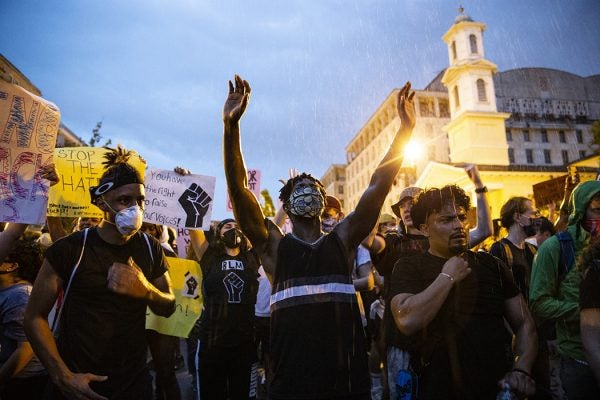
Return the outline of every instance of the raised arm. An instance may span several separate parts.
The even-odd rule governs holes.
[[[229,193],[235,218],[241,229],[255,248],[260,248],[266,243],[269,233],[265,224],[261,207],[253,193],[248,189],[247,173],[241,149],[240,134],[240,120],[245,111],[249,100],[251,89],[248,82],[235,75],[235,85],[229,80],[229,93],[223,109],[224,137],[223,145],[225,173]]]
[[[370,184],[361,197],[354,211],[340,223],[337,232],[341,239],[347,244],[348,248],[352,248],[358,245],[369,233],[376,223],[380,210],[391,187],[399,171],[403,161],[403,151],[406,144],[409,140],[416,121],[414,102],[413,103],[414,94],[411,90],[410,82],[407,82],[398,94],[397,109],[401,124],[387,152],[371,177]]]
[[[475,164],[466,164],[462,165],[475,187],[477,205],[477,226],[470,230],[469,241],[469,249],[479,244],[493,233],[493,224],[487,199],[487,189],[484,185],[480,177],[478,169]]]

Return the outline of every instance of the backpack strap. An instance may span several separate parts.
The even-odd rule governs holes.
[[[572,238],[569,232],[567,230],[556,233],[556,236],[559,241],[560,245],[560,262],[558,274],[559,282],[563,280],[572,268],[575,262],[575,258],[574,243]]]
[[[513,264],[513,256],[512,252],[508,243],[506,243],[505,239],[503,239],[499,242],[502,246],[506,261],[507,266],[512,270]]]
[[[60,308],[57,311],[53,320],[51,331],[56,335],[58,329],[59,323],[65,303],[66,302],[68,293],[76,272],[82,260],[84,252],[88,234],[89,227],[83,231],[83,242],[81,252],[79,257],[76,263],[73,268],[69,279],[66,287],[63,293],[63,296]]]
[[[150,241],[147,234],[145,233],[143,233],[145,241],[146,241],[150,256],[153,263],[154,263],[154,258],[151,246]]]

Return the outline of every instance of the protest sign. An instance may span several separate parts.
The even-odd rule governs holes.
[[[51,164],[60,121],[60,110],[53,104],[16,85],[8,83],[0,78],[0,221],[39,224],[44,224],[48,197],[49,182],[41,178],[40,168]]]
[[[59,174],[60,182],[51,188],[49,193],[48,216],[71,217],[103,217],[103,212],[91,203],[89,187],[97,185],[102,175],[105,171],[103,163],[105,161],[104,156],[109,150],[98,147],[67,147],[55,149],[54,160]],[[133,150],[128,162],[137,169],[142,177],[145,173],[145,161]]]
[[[196,261],[170,257],[166,257],[169,267],[169,273],[171,280],[172,288],[176,298],[176,309],[173,315],[167,318],[155,315],[148,307],[146,317],[146,328],[167,335],[187,338],[201,312],[203,301],[200,288],[201,288],[202,273],[199,265]]]
[[[199,229],[208,230],[210,225],[216,178],[194,174],[186,175],[181,175],[169,170],[152,169],[147,172],[145,180],[146,188],[146,196],[144,214],[144,221],[150,223],[171,226],[177,228]]]
[[[248,186],[249,190],[253,193],[256,199],[260,199],[261,193],[260,194],[261,171],[257,169],[251,169],[247,170],[248,180]],[[228,211],[232,211],[232,206],[228,191],[227,191],[226,210]]]
[[[188,229],[178,228],[177,231],[177,237],[176,241],[177,247],[177,253],[178,257],[183,258],[187,258],[187,248],[190,243],[190,234]]]

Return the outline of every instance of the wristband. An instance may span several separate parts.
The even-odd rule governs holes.
[[[454,278],[449,274],[441,272],[439,275],[441,275],[447,278],[448,280],[453,281],[454,281]]]
[[[517,372],[521,373],[525,375],[531,379],[533,380],[533,379],[532,375],[524,370],[517,368],[513,368],[511,372]]]
[[[488,192],[488,190],[486,186],[484,186],[480,188],[475,188],[474,192],[478,194],[480,193],[484,193]]]

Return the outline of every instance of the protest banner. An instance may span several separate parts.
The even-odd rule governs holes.
[[[199,229],[208,230],[210,225],[216,178],[194,174],[186,175],[181,175],[169,170],[151,169],[146,173],[145,181],[146,193],[144,216],[144,222],[162,225],[167,225],[177,228]]]
[[[53,154],[60,121],[60,111],[54,104],[37,96],[18,86],[0,79],[0,221],[39,224],[44,224],[48,197],[49,182],[41,178],[40,169],[52,163]]]
[[[199,264],[195,261],[171,257],[166,257],[169,267],[169,273],[171,280],[172,288],[176,298],[176,308],[174,314],[167,318],[155,315],[148,307],[146,315],[146,329],[150,329],[165,335],[187,338],[196,321],[200,315],[203,301],[201,290],[202,273]]]
[[[261,198],[260,188],[261,178],[261,171],[257,169],[251,169],[247,170],[248,180],[248,186],[249,190],[253,193],[257,200]],[[226,208],[227,211],[233,211],[230,198],[227,191]]]
[[[109,150],[98,147],[66,147],[54,149],[54,161],[59,174],[60,182],[50,189],[47,214],[51,216],[66,217],[103,217],[103,212],[91,203],[89,187],[96,186],[105,170],[102,163],[105,161],[104,156]],[[137,169],[142,177],[145,173],[145,161],[133,150],[128,162]]]

